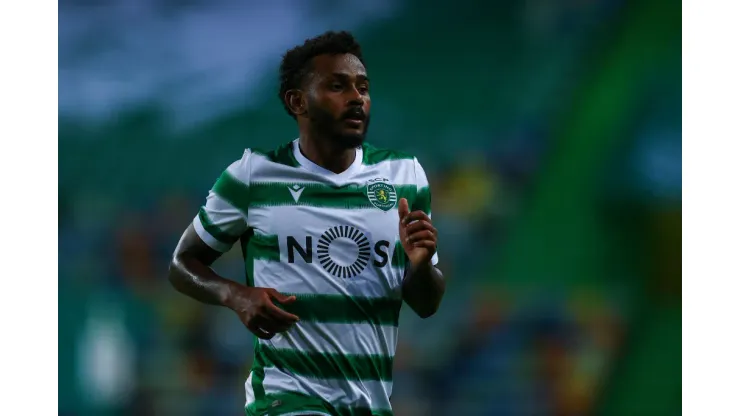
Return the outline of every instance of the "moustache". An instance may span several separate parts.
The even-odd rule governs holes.
[[[348,119],[359,120],[364,121],[367,117],[363,110],[360,108],[353,108],[343,114],[341,118],[344,119]]]

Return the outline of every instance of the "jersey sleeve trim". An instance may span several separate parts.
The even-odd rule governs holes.
[[[217,251],[222,253],[226,252],[230,249],[233,244],[228,244],[219,240],[208,232],[205,225],[202,222],[200,213],[193,219],[193,225],[195,230],[198,235],[208,246]]]
[[[220,176],[213,186],[205,203],[200,209],[193,221],[194,228],[199,236],[207,245],[215,250],[223,253],[230,249],[248,227],[247,222],[249,203],[249,186],[250,168],[249,159],[252,151],[246,149],[241,159],[231,164]]]
[[[228,231],[223,230],[210,219],[204,207],[201,207],[198,214],[198,217],[203,228],[213,237],[220,242],[225,244],[232,245],[239,239],[239,236],[230,234]]]

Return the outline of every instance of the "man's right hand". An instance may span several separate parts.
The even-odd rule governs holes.
[[[239,285],[233,285],[226,306],[235,311],[245,326],[257,337],[263,339],[271,339],[277,333],[286,331],[299,321],[299,317],[283,310],[276,306],[273,300],[281,304],[290,304],[296,300],[296,296],[286,296],[271,288],[256,288]]]
[[[210,266],[222,253],[211,248],[200,238],[191,223],[183,234],[173,256],[168,275],[169,280],[178,291],[206,304],[225,306],[235,311],[246,327],[259,338],[270,339],[277,333],[286,331],[300,319],[296,316],[286,312],[275,305],[274,300],[282,304],[289,304],[296,300],[295,296],[286,296],[271,288],[254,288],[239,284],[216,274]]]

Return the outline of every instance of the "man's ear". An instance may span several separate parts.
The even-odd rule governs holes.
[[[307,105],[304,92],[295,88],[290,90],[286,91],[284,99],[285,99],[286,104],[292,113],[297,116],[305,114],[307,110]]]

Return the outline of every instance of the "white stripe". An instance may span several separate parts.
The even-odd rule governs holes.
[[[245,407],[249,405],[255,401],[254,390],[253,392],[252,383],[253,372],[250,371],[250,373],[245,383],[245,392],[246,400]]]
[[[360,381],[313,379],[296,375],[289,375],[274,367],[265,367],[264,371],[265,375],[263,385],[266,394],[277,394],[285,392],[294,392],[320,398],[336,406],[354,406],[361,407],[365,406],[378,409],[390,409],[389,397],[392,391],[392,381]]]
[[[272,182],[284,182],[287,180],[295,180],[300,177],[309,178],[320,178],[320,175],[315,174],[304,169],[293,167],[270,161],[267,156],[257,153],[253,153],[250,163],[252,168],[250,179],[251,183]]]
[[[270,261],[259,259],[254,259],[254,283],[256,287],[273,288],[283,293],[304,294],[343,295],[356,297],[377,298],[401,298],[401,286],[395,282],[400,282],[400,278],[393,278],[393,283],[389,282],[386,277],[377,273],[372,266],[368,265],[362,273],[351,278],[341,279],[329,274],[315,258],[311,264],[304,264],[302,259],[297,255],[300,266],[289,264],[284,258],[279,262]],[[286,251],[281,250],[281,258]],[[399,274],[403,272],[399,269],[395,273]]]
[[[220,226],[224,230],[224,226],[229,227],[235,227],[239,229],[236,233],[243,232],[246,227],[244,223],[244,213],[239,209],[231,204],[220,195],[211,190],[206,200],[205,209],[209,219],[215,224]]]
[[[297,228],[308,231],[310,235],[320,236],[331,227],[338,225],[351,225],[363,232],[368,238],[372,237],[368,233],[373,232],[374,241],[382,239],[390,241],[398,239],[398,223],[399,219],[397,207],[386,211],[373,207],[348,209],[329,207],[283,205],[285,206],[252,206],[249,210],[249,225],[254,228],[270,230],[269,234],[293,231]],[[285,189],[286,195],[291,195],[287,185]]]
[[[370,324],[335,324],[304,322],[299,322],[287,332],[277,334],[270,340],[258,340],[261,344],[280,349],[292,349],[305,352],[313,352],[347,354],[379,355],[394,356],[396,349],[398,328],[391,326],[378,326]]]
[[[250,180],[250,173],[253,168],[253,154],[250,149],[246,149],[243,154],[241,159],[234,162],[228,166],[226,170],[232,177],[245,184],[248,184]]]
[[[374,177],[383,177],[388,179],[395,184],[415,184],[415,169],[413,160],[409,159],[396,159],[394,160],[385,160],[373,165],[365,165],[364,174],[370,174]]]
[[[217,251],[223,253],[228,251],[231,247],[227,244],[223,243],[219,241],[208,233],[201,222],[200,218],[196,215],[193,221],[193,225],[195,230],[198,235],[208,246]]]

